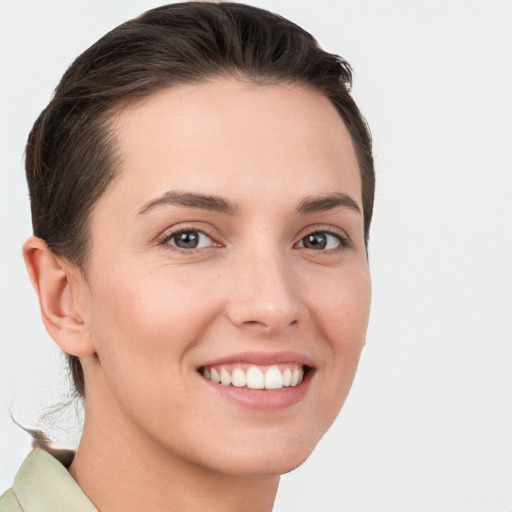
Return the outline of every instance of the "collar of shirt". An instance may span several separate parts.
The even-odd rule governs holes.
[[[12,490],[23,512],[98,512],[94,506],[83,492],[67,470],[75,454],[68,450],[54,450],[51,454],[40,448],[35,448],[24,461],[15,478]]]

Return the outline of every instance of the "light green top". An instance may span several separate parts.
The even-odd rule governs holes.
[[[35,448],[24,461],[15,478],[13,486],[0,499],[0,512],[98,512],[66,469],[72,461],[73,452],[66,450],[55,451],[53,455],[40,448]]]

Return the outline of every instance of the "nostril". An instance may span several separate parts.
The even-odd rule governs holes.
[[[263,321],[257,320],[244,320],[246,321],[242,321],[239,325],[249,329],[255,329],[259,330],[266,331],[270,328],[269,324]]]
[[[293,299],[280,296],[271,300],[264,300],[264,298],[253,297],[245,300],[231,300],[228,306],[227,313],[230,320],[235,326],[255,331],[260,330],[267,333],[280,331],[296,325],[307,316],[307,309],[304,304],[295,297]]]
[[[290,326],[294,326],[299,322],[295,319],[288,323],[285,321],[279,323],[273,320],[269,320],[268,322],[255,320],[247,320],[241,323],[243,326],[250,330],[260,330],[263,332],[273,332],[277,329],[281,329]]]

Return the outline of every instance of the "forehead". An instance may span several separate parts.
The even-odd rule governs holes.
[[[276,191],[306,195],[339,191],[352,194],[360,204],[361,188],[359,169],[350,136],[340,116],[329,100],[319,93],[293,85],[261,85],[225,79],[217,79],[212,81],[166,89],[134,105],[125,108],[114,120],[113,127],[120,164],[120,176],[113,190],[136,203],[146,202],[149,196],[163,193],[169,187],[218,194],[220,190],[230,194],[239,194],[241,200],[256,193],[273,196]]]

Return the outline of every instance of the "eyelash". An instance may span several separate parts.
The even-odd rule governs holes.
[[[163,246],[168,249],[180,252],[180,253],[189,254],[193,253],[205,248],[181,248],[170,244],[169,242],[174,238],[181,234],[188,233],[198,233],[207,237],[212,241],[212,245],[209,247],[220,247],[222,244],[216,243],[214,238],[203,229],[199,229],[195,227],[188,227],[184,226],[174,230],[165,232],[162,237],[158,241],[158,245]]]
[[[181,227],[172,231],[165,232],[158,240],[158,245],[185,254],[191,254],[203,249],[211,247],[222,247],[220,243],[216,242],[214,238],[204,230],[193,227]],[[305,247],[298,248],[314,252],[331,254],[341,252],[350,246],[350,241],[348,236],[341,230],[335,229],[331,226],[324,228],[320,226],[314,230],[306,233],[294,244],[294,247],[303,242],[309,236],[324,234],[336,238],[340,246],[333,249],[321,250],[317,250]],[[181,248],[169,243],[172,239],[183,233],[198,233],[207,237],[211,240],[212,244],[208,247],[202,248]]]
[[[302,247],[306,250],[309,250],[315,252],[326,254],[335,254],[341,252],[346,249],[350,247],[350,240],[346,233],[340,229],[337,229],[331,226],[327,227],[318,226],[312,231],[305,233],[300,239],[294,246],[295,246],[299,243],[303,243],[304,239],[310,236],[321,234],[331,236],[337,239],[339,243],[338,247],[332,249],[322,250],[309,249],[305,247]]]

